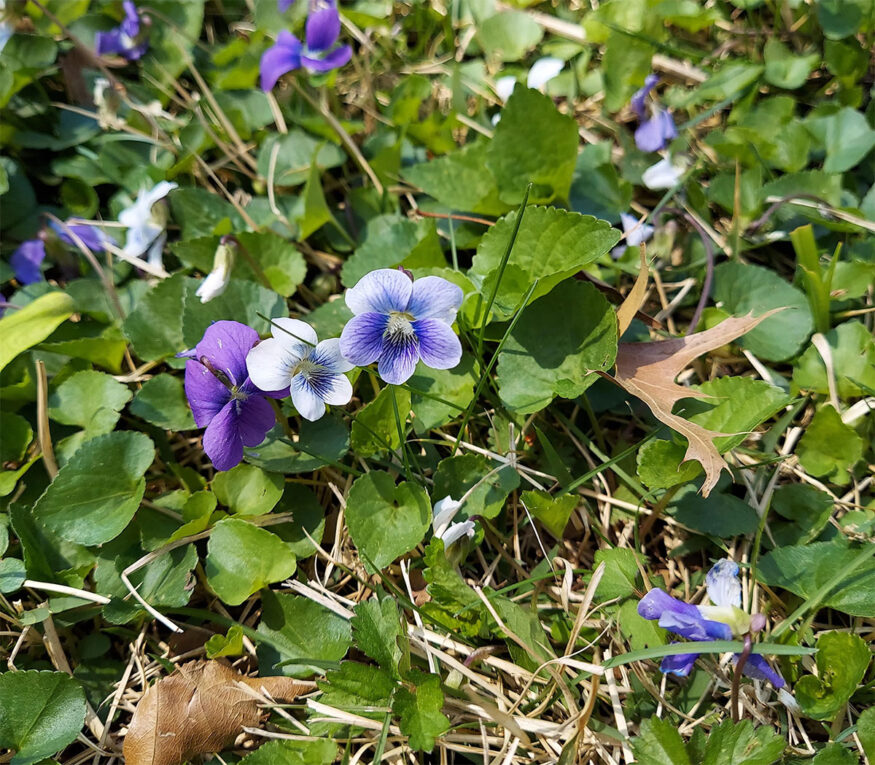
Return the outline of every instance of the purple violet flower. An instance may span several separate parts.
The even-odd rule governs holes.
[[[463,300],[462,289],[441,277],[429,276],[414,281],[404,270],[380,269],[370,272],[346,292],[346,303],[355,316],[344,327],[340,340],[340,348],[344,358],[353,365],[366,366],[378,360],[378,373],[385,382],[400,385],[411,377],[420,358],[427,366],[438,369],[452,369],[461,360],[461,343],[450,327]]]
[[[107,244],[116,245],[115,240],[103,232],[99,227],[66,223],[62,226],[54,221],[50,221],[49,225],[58,235],[61,241],[72,247],[78,247],[74,237],[78,238],[90,251],[99,253],[105,251]]]
[[[741,586],[738,577],[739,566],[727,558],[716,563],[705,577],[709,598],[714,605],[698,606],[686,603],[669,595],[661,589],[653,589],[644,596],[638,606],[638,613],[646,619],[657,620],[660,627],[690,640],[703,641],[732,639],[733,635],[740,636],[750,631],[752,617],[741,610]],[[785,684],[783,678],[771,668],[763,656],[751,653],[744,666],[742,673],[755,679],[767,681],[780,690]],[[690,653],[664,657],[660,667],[662,672],[687,677],[700,654]]]
[[[42,237],[22,242],[11,257],[10,264],[18,282],[23,285],[31,284],[42,280],[43,276],[40,267],[46,255],[45,243]]]
[[[282,75],[302,67],[311,72],[318,73],[327,72],[345,65],[350,60],[352,53],[350,46],[344,45],[336,46],[341,29],[340,15],[334,0],[311,0],[309,15],[306,22],[306,43],[302,43],[296,36],[286,30],[280,31],[275,44],[263,54],[260,65],[261,79],[261,88],[266,92],[272,90]]]
[[[333,338],[319,342],[315,330],[303,321],[287,318],[272,319],[272,337],[262,341],[249,352],[246,358],[250,379],[261,388],[268,389],[290,387],[292,402],[300,415],[310,421],[319,420],[325,413],[327,404],[340,406],[349,403],[353,393],[352,385],[344,373],[349,371],[354,367],[341,356],[339,339]]]
[[[636,130],[634,136],[637,147],[644,152],[653,152],[661,150],[678,134],[671,114],[655,104],[651,106],[652,115],[648,118],[646,105],[647,97],[660,79],[656,74],[647,75],[644,86],[635,93],[631,100],[631,107],[637,114],[640,124]]]
[[[258,333],[254,329],[234,321],[218,321],[209,327],[201,340],[193,350],[178,355],[188,357],[185,372],[185,390],[197,427],[206,427],[203,439],[203,447],[216,469],[222,471],[231,469],[243,459],[243,446],[251,447],[260,444],[275,423],[274,410],[264,397],[281,398],[289,395],[288,389],[275,391],[262,391],[249,379],[246,364],[246,355],[259,341]]]
[[[111,30],[97,32],[95,38],[96,53],[99,55],[118,54],[130,61],[136,61],[144,55],[148,48],[148,25],[141,22],[137,8],[132,0],[123,0],[124,18],[119,26]]]

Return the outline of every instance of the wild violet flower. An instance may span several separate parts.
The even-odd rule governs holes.
[[[88,225],[66,223],[62,225],[54,221],[50,221],[49,226],[57,235],[62,242],[74,248],[78,247],[77,238],[90,252],[101,253],[105,251],[108,244],[115,244],[115,240],[110,236],[104,233],[99,227]]]
[[[462,522],[453,523],[452,520],[463,503],[448,496],[434,504],[432,526],[434,535],[443,540],[446,551],[456,542],[463,538],[473,538],[475,531],[475,523],[469,520]]]
[[[17,281],[23,285],[31,284],[42,280],[41,265],[46,256],[45,243],[42,238],[31,239],[20,244],[11,257],[10,263]]]
[[[649,240],[652,236],[655,230],[654,226],[644,223],[639,224],[639,218],[634,215],[626,213],[620,214],[622,228],[626,236],[625,241],[611,250],[612,257],[616,259],[621,257],[625,252],[628,247],[636,247]]]
[[[261,79],[261,88],[266,92],[271,91],[282,75],[300,68],[316,73],[323,73],[343,66],[350,60],[352,53],[349,45],[336,45],[341,29],[340,15],[334,0],[311,0],[305,31],[305,43],[301,42],[296,36],[286,30],[280,31],[275,44],[263,54],[260,65]]]
[[[262,389],[290,388],[292,401],[299,414],[307,420],[314,421],[322,417],[326,410],[326,404],[341,406],[349,402],[353,392],[351,383],[344,373],[354,367],[341,356],[339,339],[333,338],[319,342],[315,330],[303,321],[287,318],[272,319],[272,337],[261,342],[247,353],[246,362],[250,379]]]
[[[141,258],[146,253],[148,264],[159,267],[163,261],[163,248],[166,241],[166,226],[168,217],[166,207],[158,203],[177,187],[176,183],[162,181],[149,190],[142,189],[133,204],[120,212],[118,217],[119,223],[128,228],[126,242],[123,251],[126,256]]]
[[[235,251],[232,243],[234,240],[230,237],[223,237],[215,252],[212,270],[204,279],[196,291],[196,296],[200,298],[201,303],[206,303],[221,295],[228,285],[235,258]]]
[[[526,84],[528,88],[542,91],[548,82],[558,76],[565,64],[564,60],[553,57],[544,57],[534,62],[527,75]],[[517,83],[517,78],[513,76],[504,76],[495,81],[495,90],[501,101],[508,101]]]
[[[636,113],[640,122],[639,126],[636,130],[634,136],[637,147],[643,152],[653,152],[661,150],[678,134],[671,114],[663,109],[655,103],[651,105],[651,113],[648,117],[646,102],[649,94],[660,79],[656,74],[647,75],[644,86],[635,93],[631,100],[631,106]]]
[[[682,180],[685,169],[685,162],[679,158],[673,158],[669,155],[646,169],[642,175],[642,183],[651,190],[665,190],[673,188]]]
[[[244,446],[250,447],[259,445],[276,422],[274,412],[266,397],[282,398],[288,395],[288,389],[267,391],[258,388],[249,378],[246,365],[246,355],[259,341],[258,333],[253,329],[235,321],[218,321],[209,327],[201,340],[193,350],[178,355],[189,358],[185,370],[185,391],[197,426],[206,428],[203,439],[203,448],[217,470],[229,470],[242,460]]]
[[[345,293],[346,303],[355,316],[344,327],[339,341],[343,357],[354,366],[366,366],[376,361],[381,379],[392,384],[402,384],[411,377],[420,358],[427,366],[438,369],[452,369],[461,360],[461,343],[450,327],[463,300],[463,292],[459,287],[440,277],[428,276],[415,281],[404,270],[380,269],[369,273]]]
[[[114,54],[120,55],[130,61],[135,61],[142,57],[148,49],[148,24],[142,21],[133,0],[123,0],[124,18],[119,26],[111,30],[103,32],[97,32],[95,38],[96,53],[99,55]]]
[[[6,8],[5,0],[0,0],[0,53],[3,50],[8,42],[15,33],[15,24],[8,18]]]
[[[638,604],[638,614],[649,620],[657,620],[660,627],[690,640],[700,641],[727,640],[751,632],[752,621],[762,621],[761,615],[752,616],[741,610],[741,586],[738,576],[739,566],[728,558],[716,563],[706,576],[708,596],[713,605],[695,606],[674,598],[660,589],[652,589]],[[755,679],[768,681],[777,689],[782,689],[786,681],[771,668],[763,656],[756,654],[749,654],[742,673]],[[699,653],[690,653],[664,657],[660,667],[662,672],[684,677],[689,674]]]

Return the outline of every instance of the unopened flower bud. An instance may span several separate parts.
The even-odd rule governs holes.
[[[766,620],[765,616],[761,613],[754,613],[751,618],[750,629],[750,633],[755,633],[759,632],[764,629],[766,624]]]
[[[235,259],[235,251],[234,240],[228,237],[223,237],[215,252],[212,270],[203,281],[196,292],[202,303],[206,303],[222,294],[225,290],[229,282]]]

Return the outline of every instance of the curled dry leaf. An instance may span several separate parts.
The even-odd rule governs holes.
[[[123,751],[126,765],[178,765],[199,754],[217,752],[232,745],[245,726],[258,726],[264,713],[258,706],[259,699],[265,692],[277,700],[290,701],[311,686],[285,677],[248,678],[219,661],[197,661],[180,665],[173,673],[153,684],[139,701],[124,742]]]
[[[711,329],[680,338],[657,342],[619,344],[614,381],[645,402],[658,419],[687,438],[688,446],[684,460],[698,460],[705,471],[705,480],[701,493],[706,497],[716,485],[722,470],[729,468],[713,443],[713,437],[732,435],[709,430],[672,413],[673,404],[684,398],[712,398],[708,395],[674,383],[675,378],[691,361],[702,354],[728,343],[749,331],[780,308],[757,317],[749,316],[728,318]]]

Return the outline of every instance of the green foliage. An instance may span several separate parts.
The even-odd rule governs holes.
[[[433,494],[436,501],[448,496],[458,501],[467,494],[467,498],[457,514],[457,520],[478,516],[493,519],[500,511],[508,495],[520,485],[519,474],[510,465],[502,465],[480,455],[466,454],[447,458],[440,462],[435,473]]]
[[[87,545],[101,544],[112,539],[122,532],[134,515],[144,494],[146,482],[143,476],[154,458],[154,444],[145,434],[128,431],[118,431],[94,438],[88,444],[88,448],[78,450],[62,468],[55,479],[39,499],[33,509],[34,517],[51,531],[69,541]]]
[[[822,476],[839,485],[847,484],[850,480],[849,470],[862,458],[864,442],[850,427],[844,424],[838,412],[830,405],[825,405],[817,412],[800,440],[797,448],[800,464],[811,474],[818,477]]]
[[[280,475],[267,472],[253,465],[242,463],[228,471],[217,473],[211,485],[219,501],[237,515],[261,515],[269,513],[280,499],[283,493],[284,481]]]
[[[355,615],[350,621],[357,647],[394,677],[400,678],[399,665],[402,659],[402,652],[398,642],[406,639],[401,626],[401,617],[394,601],[391,597],[378,598],[374,597],[355,606]]]
[[[81,371],[69,377],[55,389],[49,400],[49,416],[57,422],[84,428],[84,440],[111,432],[119,419],[121,410],[131,398],[131,393],[127,387],[113,379],[110,375],[95,371]]]
[[[578,504],[578,498],[573,495],[562,495],[554,498],[542,491],[527,491],[522,493],[521,497],[532,516],[543,524],[557,539],[561,539],[572,512]]]
[[[431,508],[427,494],[420,486],[411,482],[402,482],[396,486],[391,474],[381,471],[372,471],[357,479],[350,490],[347,502],[347,519],[350,535],[359,550],[379,568],[383,568],[398,557],[410,551],[423,540],[431,521]]]
[[[816,655],[817,675],[806,675],[796,683],[795,692],[799,704],[808,717],[818,720],[831,720],[847,703],[865,674],[871,659],[869,645],[857,635],[840,632],[828,632],[819,636],[816,645],[818,651]]]
[[[875,389],[875,341],[864,325],[857,321],[849,321],[839,325],[825,335],[832,359],[837,391],[840,398],[847,399],[863,395],[866,389]],[[793,382],[802,389],[825,394],[829,392],[826,368],[816,347],[812,346],[805,350],[794,369]]]
[[[617,345],[617,326],[614,313],[605,299],[592,285],[572,280],[564,282],[526,308],[499,355],[498,380],[501,398],[512,411],[527,413],[539,411],[548,405],[556,395],[573,399],[582,394],[596,379],[596,370],[607,371],[614,363]],[[543,339],[549,336],[551,340],[546,344]]]
[[[208,544],[205,569],[209,585],[222,601],[230,605],[238,605],[259,589],[272,583],[284,580],[291,576],[296,567],[296,558],[284,541],[269,531],[242,520],[228,518],[218,522],[213,529]]]
[[[193,417],[185,396],[182,382],[178,378],[168,374],[160,374],[145,382],[135,395],[128,408],[131,413],[160,428],[179,431],[193,429],[195,426]]]
[[[26,765],[40,761],[63,749],[76,738],[84,722],[86,710],[85,696],[79,684],[65,673],[44,671],[28,671],[24,672],[10,672],[0,675],[0,747],[11,748],[15,752],[10,762],[16,765]]]
[[[551,207],[536,207],[526,208],[496,295],[493,310],[497,318],[508,319],[520,307],[520,303],[533,281],[538,280],[538,286],[532,294],[531,300],[546,294],[557,284],[607,253],[619,240],[619,232],[604,221]],[[501,263],[515,226],[517,213],[512,212],[502,218],[483,237],[475,255],[469,274],[486,300],[495,291]]]
[[[0,332],[4,339],[0,352],[0,370],[4,369],[16,356],[44,340],[64,321],[74,312],[74,301],[65,293],[53,291],[41,296],[22,308],[7,314],[0,321]]]
[[[399,727],[409,738],[409,744],[413,749],[429,752],[434,748],[436,738],[450,729],[450,722],[441,712],[444,699],[440,686],[440,679],[436,676],[417,672],[412,675],[413,688],[402,687],[398,689],[393,701],[392,712],[400,717]]]
[[[388,385],[375,398],[359,411],[352,425],[350,436],[350,445],[355,452],[364,457],[371,457],[382,452],[397,450],[402,444],[403,432],[399,432],[399,420],[402,430],[411,406],[411,396],[409,391],[396,386]]]

